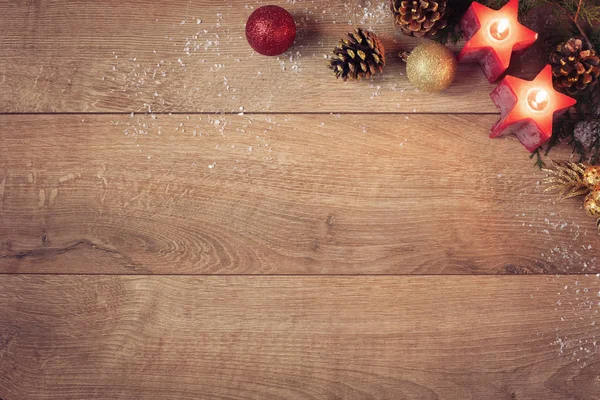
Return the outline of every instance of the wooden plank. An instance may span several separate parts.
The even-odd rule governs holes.
[[[265,277],[147,277],[3,276],[0,284],[0,397],[7,400],[54,399],[147,399],[162,398],[195,399],[497,399],[599,399],[600,353],[597,295],[600,285],[598,277]]]
[[[377,115],[157,116],[13,116],[0,116],[0,272],[21,273],[292,274],[428,274],[577,273],[600,272],[596,262],[600,249],[594,223],[581,209],[581,199],[555,203],[553,195],[543,193],[538,181],[545,175],[533,166],[528,154],[515,138],[491,140],[487,136],[495,116],[399,115]]]
[[[497,112],[488,95],[492,89],[476,65],[461,65],[456,83],[442,95],[417,92],[404,75],[404,67],[396,55],[399,51],[412,49],[420,41],[410,39],[395,30],[386,0],[353,3],[340,0],[278,2],[295,16],[299,31],[296,45],[281,57],[269,58],[255,54],[246,42],[244,28],[247,17],[259,4],[236,0],[226,2],[175,0],[157,2],[148,0],[100,1],[46,0],[30,1],[11,0],[0,3],[0,112],[84,112],[117,111],[239,112],[240,108],[250,111],[291,112],[478,112]],[[383,38],[388,60],[385,75],[363,83],[344,83],[336,81],[326,66],[326,56],[354,24],[374,30]]]

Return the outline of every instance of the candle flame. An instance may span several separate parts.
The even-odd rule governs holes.
[[[489,32],[492,38],[500,41],[504,40],[509,36],[510,26],[510,22],[507,18],[503,18],[495,21],[490,27]]]
[[[549,99],[549,95],[547,91],[543,89],[537,89],[530,91],[527,97],[527,102],[529,106],[532,110],[539,111],[543,111],[548,105]]]
[[[541,90],[537,92],[535,96],[535,102],[538,104],[540,104],[544,102],[548,99],[548,94],[545,90]]]
[[[509,27],[509,23],[508,19],[503,19],[498,22],[497,30],[498,34],[501,34],[505,32]]]

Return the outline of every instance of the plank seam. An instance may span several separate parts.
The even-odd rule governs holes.
[[[408,278],[415,277],[500,277],[504,278],[515,277],[540,277],[544,276],[548,277],[587,276],[600,276],[600,273],[596,274],[592,273],[568,273],[546,274],[188,274],[184,273],[180,274],[175,273],[171,274],[143,274],[95,273],[28,273],[0,272],[0,276],[22,276],[26,275],[37,276],[95,276],[99,277],[114,276],[139,277],[144,276],[169,277],[254,277],[258,278],[267,277],[311,277],[315,278],[330,277],[344,278],[345,277],[404,277]]]
[[[457,115],[501,115],[498,113],[482,112],[484,113],[462,112],[451,113],[443,112],[245,112],[241,114],[238,112],[153,112],[153,113],[129,111],[121,112],[57,112],[53,113],[39,112],[0,112],[0,116],[67,116],[71,115],[76,116],[91,116],[96,115],[100,116],[123,115],[129,115],[133,113],[138,116],[147,115],[235,115],[245,116],[248,115],[435,115],[446,116]]]

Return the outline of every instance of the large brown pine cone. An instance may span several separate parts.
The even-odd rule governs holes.
[[[597,81],[600,74],[600,59],[593,50],[580,39],[576,38],[572,38],[565,42],[560,44],[554,49],[550,55],[555,86],[569,93],[574,93],[584,89]]]
[[[405,35],[420,37],[430,37],[436,34],[438,30],[445,28],[447,25],[447,21],[445,15],[447,0],[391,0],[391,9],[397,24]]]

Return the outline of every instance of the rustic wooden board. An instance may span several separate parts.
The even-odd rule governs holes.
[[[82,112],[119,111],[238,112],[241,106],[246,111],[294,112],[497,112],[488,95],[492,88],[476,65],[461,65],[456,83],[442,95],[417,92],[404,75],[404,67],[396,55],[399,50],[411,50],[419,41],[407,38],[395,30],[386,0],[368,2],[335,0],[277,2],[292,12],[298,24],[299,34],[295,47],[277,59],[255,55],[246,42],[244,28],[247,17],[257,5],[238,0],[224,2],[177,0],[162,1],[138,0],[85,1],[9,0],[0,3],[0,112]],[[326,56],[353,25],[372,29],[384,39],[388,62],[384,75],[362,83],[343,83],[335,80],[326,66]]]
[[[0,272],[41,273],[280,274],[483,274],[512,273],[587,273],[600,271],[596,263],[600,249],[593,219],[586,216],[578,199],[558,203],[538,185],[544,174],[533,166],[526,151],[515,138],[490,140],[487,134],[496,117],[492,115],[252,115],[159,115],[155,119],[148,115],[24,116],[0,116]]]
[[[600,275],[598,238],[594,223],[581,209],[581,200],[558,202],[538,184],[543,177],[515,138],[491,140],[486,137],[498,115],[488,95],[492,89],[476,65],[461,65],[455,85],[440,96],[418,92],[408,81],[395,53],[420,43],[399,34],[393,26],[387,0],[290,0],[278,3],[293,13],[300,32],[295,47],[278,59],[254,55],[244,39],[244,22],[253,9],[264,3],[197,1],[103,0],[8,0],[0,2],[0,115],[0,178],[0,400],[63,399],[583,399],[600,399]],[[383,37],[388,60],[385,74],[362,83],[338,83],[326,68],[328,52],[353,25],[371,29]],[[535,75],[544,59],[538,48],[513,61],[512,72],[525,79]],[[567,149],[557,149],[553,156],[567,159]]]
[[[59,399],[199,399],[540,399],[599,399],[598,373],[600,365],[598,298],[600,279],[593,277],[148,277],[3,276],[0,282],[0,397],[7,400]]]

